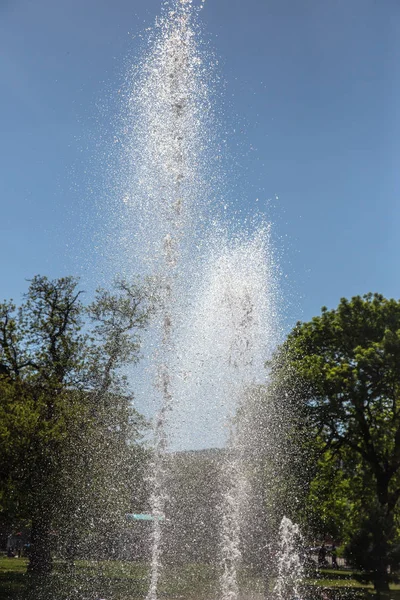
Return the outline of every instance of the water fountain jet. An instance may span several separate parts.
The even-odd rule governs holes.
[[[211,107],[204,57],[199,49],[197,16],[198,10],[192,0],[171,0],[165,7],[150,46],[131,85],[127,132],[123,146],[125,155],[125,176],[123,233],[131,252],[134,237],[135,269],[150,275],[159,282],[160,307],[151,336],[153,383],[152,393],[157,399],[158,407],[154,428],[154,447],[149,479],[151,488],[150,506],[153,517],[151,576],[147,600],[156,600],[165,550],[162,521],[169,502],[168,471],[171,467],[170,451],[188,441],[186,448],[204,445],[226,447],[220,470],[221,499],[219,504],[220,550],[220,595],[222,600],[237,600],[239,596],[238,571],[241,561],[241,535],[242,507],[249,501],[247,497],[245,446],[236,431],[235,416],[248,390],[265,381],[264,364],[276,340],[277,324],[273,257],[269,240],[269,227],[261,216],[252,228],[235,228],[220,219],[220,206],[212,209],[209,201],[210,159],[211,152],[208,144]],[[191,418],[195,426],[188,429],[186,424]],[[207,442],[200,438],[207,429]],[[136,224],[132,237],[132,222]]]

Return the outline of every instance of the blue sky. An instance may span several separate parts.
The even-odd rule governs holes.
[[[397,0],[245,0],[206,0],[201,17],[206,37],[219,60],[218,68],[224,86],[218,102],[223,100],[228,147],[235,158],[234,181],[226,193],[245,213],[263,205],[274,224],[274,238],[283,274],[282,287],[286,299],[285,326],[318,314],[322,305],[335,306],[341,297],[373,291],[400,298],[400,228],[399,175],[400,141],[400,5]],[[91,232],[96,229],[98,218],[95,201],[102,192],[107,203],[103,171],[119,99],[118,95],[128,60],[134,60],[140,46],[140,35],[152,24],[161,7],[159,0],[67,0],[0,0],[0,109],[1,129],[0,228],[2,252],[0,298],[20,299],[28,278],[37,273],[59,276],[71,273],[83,276],[83,285],[90,286],[91,266],[97,255],[91,247]]]

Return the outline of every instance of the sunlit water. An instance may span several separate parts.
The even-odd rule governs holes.
[[[238,571],[242,558],[241,532],[244,507],[249,505],[243,438],[236,434],[235,415],[248,390],[265,381],[265,363],[276,340],[278,325],[275,297],[276,281],[269,226],[258,216],[249,229],[221,220],[221,207],[213,204],[212,182],[216,180],[217,163],[213,137],[214,116],[209,85],[211,69],[207,54],[201,48],[199,17],[200,6],[189,0],[172,0],[164,6],[162,14],[149,38],[148,46],[137,66],[130,71],[126,88],[126,111],[120,137],[121,153],[119,244],[124,247],[125,273],[137,272],[150,278],[157,290],[159,307],[148,337],[147,384],[143,384],[144,394],[157,407],[154,422],[154,451],[149,477],[151,490],[150,507],[155,518],[152,535],[151,572],[148,600],[156,600],[162,569],[171,547],[167,547],[164,538],[162,521],[169,498],[169,450],[214,447],[227,447],[220,467],[220,500],[218,508],[219,552],[214,561],[220,565],[220,596],[222,600],[236,600],[239,595]]]
[[[284,517],[281,523],[279,533],[279,550],[277,556],[277,577],[274,589],[274,597],[278,600],[291,600],[299,597],[299,586],[301,582],[303,574],[303,562],[300,554],[302,545],[302,538],[300,532],[299,527],[286,517]]]

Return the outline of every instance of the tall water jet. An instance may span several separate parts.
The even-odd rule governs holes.
[[[264,365],[276,334],[273,267],[269,241],[269,229],[260,218],[247,231],[231,234],[238,227],[225,223],[217,216],[221,211],[216,206],[213,214],[209,201],[210,129],[211,111],[207,81],[209,70],[197,45],[197,9],[191,0],[172,0],[165,5],[163,15],[150,39],[149,48],[128,81],[128,109],[121,137],[123,158],[122,241],[130,252],[126,257],[125,271],[149,274],[156,281],[160,306],[149,341],[153,348],[150,361],[153,383],[152,395],[156,397],[158,406],[154,429],[154,445],[150,479],[151,492],[150,506],[153,517],[151,564],[151,577],[147,600],[156,600],[163,561],[163,521],[168,503],[167,472],[171,463],[168,452],[171,448],[186,449],[193,447],[227,447],[220,469],[221,498],[219,507],[220,553],[216,558],[221,566],[220,593],[223,600],[236,600],[239,593],[237,573],[241,558],[241,520],[247,492],[242,439],[237,435],[234,417],[248,389],[264,381]],[[189,432],[190,415],[201,415]]]
[[[279,530],[279,550],[277,556],[277,577],[274,589],[274,595],[277,600],[291,600],[299,597],[299,587],[303,574],[303,564],[299,553],[302,543],[302,539],[299,527],[288,518],[284,517],[281,522]]]
[[[166,455],[169,446],[166,425],[173,403],[173,381],[172,365],[175,355],[173,333],[176,323],[175,305],[181,276],[180,261],[200,187],[199,177],[203,130],[202,126],[205,97],[200,71],[201,64],[195,42],[195,22],[196,13],[191,0],[175,0],[168,4],[158,24],[148,52],[133,80],[133,88],[130,94],[129,113],[125,135],[124,151],[126,155],[125,216],[125,238],[129,244],[131,236],[131,217],[135,219],[137,229],[136,260],[141,258],[141,269],[146,273],[150,273],[157,283],[160,308],[155,329],[153,362],[155,366],[154,383],[160,399],[154,430],[154,446],[150,480],[151,489],[150,504],[153,517],[151,576],[148,599],[153,600],[157,597],[157,589],[161,568],[162,546],[161,523],[164,515],[167,496],[165,483]]]
[[[251,233],[244,231],[234,236],[226,230],[210,231],[201,261],[197,262],[189,290],[185,286],[185,294],[190,294],[190,301],[183,321],[176,336],[179,352],[177,369],[182,376],[177,378],[175,390],[176,408],[174,415],[175,429],[174,433],[182,448],[203,448],[196,441],[200,440],[209,447],[223,447],[231,439],[232,421],[248,387],[263,381],[265,377],[264,365],[276,337],[277,323],[274,296],[275,288],[269,226],[261,225]],[[186,426],[190,420],[191,428]]]
[[[176,417],[191,423],[194,430],[212,446],[226,445],[226,449],[221,458],[220,481],[221,498],[218,512],[220,533],[219,562],[221,566],[220,595],[225,600],[237,599],[239,590],[237,574],[241,559],[241,532],[247,488],[244,458],[245,443],[243,429],[239,435],[235,417],[250,388],[263,380],[264,363],[267,356],[274,330],[270,322],[274,312],[273,293],[274,288],[268,227],[262,226],[251,235],[247,233],[231,238],[219,232],[210,244],[209,254],[201,267],[186,329],[178,339],[182,355],[180,366],[187,375],[176,391]],[[184,436],[185,428],[180,427],[181,436],[188,445],[190,440]]]
[[[220,579],[220,592],[222,600],[236,600],[239,594],[238,571],[242,560],[241,543],[241,519],[243,512],[243,503],[246,484],[243,471],[242,459],[233,442],[224,462],[221,477],[223,484],[223,495],[220,510],[220,534],[221,538],[220,547],[220,558],[222,571]]]

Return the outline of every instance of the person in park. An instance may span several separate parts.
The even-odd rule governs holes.
[[[340,568],[338,567],[337,558],[337,549],[335,544],[333,544],[332,547],[331,551],[332,563],[332,568],[336,569]]]
[[[319,550],[318,557],[318,565],[321,567],[326,566],[326,558],[327,550],[325,544],[325,542],[323,542],[323,543]]]

